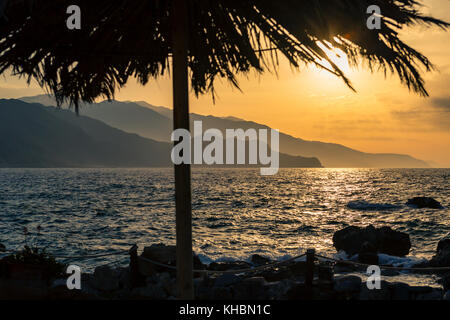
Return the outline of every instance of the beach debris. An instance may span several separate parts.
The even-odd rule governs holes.
[[[343,250],[350,255],[354,255],[363,252],[363,244],[367,249],[370,243],[370,250],[395,256],[405,256],[408,254],[411,247],[411,243],[409,235],[405,233],[393,230],[392,228],[388,227],[375,228],[374,226],[370,225],[366,227],[350,226],[336,232],[333,236],[333,244],[337,251]]]
[[[439,209],[443,209],[443,206],[436,200],[430,197],[415,197],[413,198],[408,200],[406,204],[406,205],[418,208],[426,208]]]

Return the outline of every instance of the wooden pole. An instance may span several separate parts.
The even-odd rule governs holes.
[[[306,287],[307,287],[311,288],[313,283],[314,271],[315,250],[316,249],[308,249],[306,253],[306,266],[305,283]]]
[[[314,271],[315,249],[308,249],[306,253],[306,264],[305,285],[305,297],[308,301],[313,299],[313,285]]]
[[[129,251],[130,259],[130,277],[131,287],[134,288],[139,286],[143,284],[143,280],[139,270],[138,257],[137,253],[138,247],[135,243],[130,249]]]
[[[178,299],[194,299],[193,282],[192,224],[191,217],[191,173],[189,164],[175,165],[175,190],[176,212],[177,275],[177,279]],[[183,0],[172,0],[172,48],[173,96],[173,118],[174,130],[179,129],[184,129],[189,130],[188,65],[188,12],[187,1]]]

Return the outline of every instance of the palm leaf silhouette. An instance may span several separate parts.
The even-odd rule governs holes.
[[[284,56],[295,69],[303,64],[313,64],[339,77],[352,89],[352,83],[322,48],[339,48],[347,55],[350,65],[366,64],[372,72],[377,69],[397,75],[401,82],[411,90],[424,96],[428,95],[421,72],[433,70],[433,65],[426,57],[409,46],[399,38],[399,29],[416,24],[433,25],[445,29],[450,25],[446,22],[421,14],[419,1],[410,0],[158,0],[3,0],[0,6],[0,74],[11,72],[28,80],[34,79],[56,97],[58,103],[69,102],[78,111],[79,101],[91,103],[100,97],[110,99],[134,76],[142,85],[169,73],[172,58],[174,85],[174,128],[189,128],[187,85],[188,78],[195,95],[210,93],[214,96],[216,79],[225,78],[238,88],[237,76],[251,72],[276,71],[279,63],[279,55]],[[192,250],[190,224],[190,165],[176,166],[176,186],[178,269],[180,295],[185,298],[192,297]],[[79,5],[82,13],[82,30],[66,29],[67,7],[74,4]],[[381,10],[381,30],[369,30],[366,25],[368,17],[366,10],[371,5],[378,5]]]

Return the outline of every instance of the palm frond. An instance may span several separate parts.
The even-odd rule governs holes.
[[[434,67],[426,57],[403,42],[399,37],[399,29],[416,24],[435,26],[445,29],[450,25],[446,22],[420,14],[420,2],[413,0],[193,0],[189,2],[189,63],[191,87],[197,95],[209,92],[214,95],[214,86],[216,78],[225,78],[238,88],[237,76],[254,70],[258,72],[269,70],[276,71],[279,63],[278,56],[283,55],[294,68],[304,64],[313,64],[342,78],[348,86],[352,87],[350,81],[323,49],[323,45],[341,49],[346,55],[351,65],[367,64],[371,71],[380,69],[397,75],[402,83],[416,93],[427,95],[421,70],[430,71]],[[0,73],[12,72],[29,80],[36,79],[40,85],[56,96],[58,103],[69,102],[77,108],[80,101],[90,103],[100,96],[111,100],[117,91],[133,76],[144,84],[169,72],[172,26],[178,22],[171,19],[171,0],[57,0],[7,0],[1,8],[0,43]],[[82,11],[82,30],[67,30],[66,25],[66,7],[78,4]],[[381,8],[381,30],[370,30],[366,27],[367,7],[374,4]]]

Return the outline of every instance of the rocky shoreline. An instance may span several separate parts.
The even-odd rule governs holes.
[[[315,260],[314,269],[315,276],[311,287],[305,284],[305,275],[308,264],[303,260],[291,261],[275,267],[271,266],[266,269],[238,274],[228,273],[223,274],[201,273],[194,274],[195,298],[201,300],[303,300],[307,299],[320,300],[450,300],[450,271],[433,273],[440,277],[441,287],[421,286],[412,286],[405,283],[383,280],[390,275],[395,275],[397,271],[383,270],[380,289],[369,290],[366,283],[359,274],[365,274],[366,270],[363,266]],[[162,244],[154,244],[145,248],[140,256],[147,261],[137,257],[135,264],[128,267],[113,268],[107,265],[97,267],[93,273],[83,273],[81,279],[81,290],[67,290],[66,275],[46,277],[38,272],[28,272],[25,267],[22,271],[11,272],[6,258],[0,259],[0,299],[79,299],[83,300],[124,299],[149,299],[154,300],[175,299],[176,293],[175,270],[149,263],[147,259],[175,267],[176,247]],[[408,235],[394,230],[388,227],[378,228],[368,226],[364,228],[356,227],[348,227],[335,233],[333,243],[337,250],[344,250],[350,255],[357,255],[358,261],[370,264],[378,264],[378,253],[384,253],[402,256],[407,255],[411,246]],[[208,265],[203,264],[198,257],[194,256],[194,270],[223,271],[248,269],[275,262],[261,255],[252,255],[251,261],[215,262]],[[437,246],[436,254],[431,260],[415,267],[450,267],[450,238],[440,240]]]

